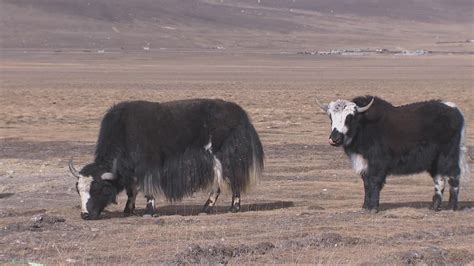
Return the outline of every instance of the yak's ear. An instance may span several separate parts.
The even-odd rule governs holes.
[[[108,172],[107,172],[101,175],[101,177],[102,180],[114,180],[115,178],[115,177],[112,173]]]

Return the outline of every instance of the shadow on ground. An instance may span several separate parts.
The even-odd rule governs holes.
[[[381,211],[399,208],[406,207],[414,208],[419,209],[427,209],[431,206],[431,202],[429,201],[413,201],[415,202],[411,202],[389,203],[381,203],[379,207]],[[474,208],[474,201],[460,201],[458,202],[459,210],[470,209]],[[447,210],[448,204],[448,202],[443,202],[442,206],[442,210]]]
[[[0,193],[0,199],[5,198],[6,198],[10,197],[14,195],[14,193]]]
[[[173,215],[190,216],[195,216],[200,214],[203,206],[201,205],[167,205],[169,206],[158,207],[156,211],[156,216],[169,216]],[[291,201],[274,201],[276,202],[261,203],[249,204],[241,205],[241,209],[240,212],[265,211],[294,207],[294,203]],[[215,206],[210,215],[228,213],[230,208],[225,206]],[[122,212],[110,212],[104,211],[105,215],[104,219],[113,218],[118,218],[124,216]],[[136,215],[144,215],[144,209],[140,209],[136,210]]]

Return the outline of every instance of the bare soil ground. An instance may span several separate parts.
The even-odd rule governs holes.
[[[172,53],[158,53],[151,57],[117,57],[113,55],[4,56],[1,64],[0,131],[0,261],[6,263],[34,262],[51,264],[132,263],[300,263],[367,264],[387,263],[468,264],[474,262],[474,185],[468,184],[461,189],[461,210],[434,212],[428,210],[433,191],[432,179],[426,174],[389,178],[381,197],[381,211],[374,215],[361,212],[363,196],[362,182],[350,168],[348,160],[341,150],[328,146],[329,119],[315,107],[315,97],[325,101],[367,94],[377,95],[397,104],[433,99],[449,100],[458,104],[465,114],[468,130],[467,141],[471,146],[474,140],[473,72],[472,57],[450,56],[345,58],[341,57],[318,58],[293,55],[192,54]],[[196,97],[221,98],[239,103],[248,111],[262,139],[266,155],[266,171],[258,186],[250,193],[243,196],[243,211],[236,214],[226,213],[231,200],[229,195],[221,195],[215,213],[208,215],[196,215],[206,199],[207,192],[201,192],[175,205],[160,199],[157,218],[122,217],[126,196],[121,194],[118,205],[109,206],[102,220],[84,221],[80,219],[79,197],[74,189],[75,179],[68,173],[67,162],[72,155],[79,166],[91,160],[101,117],[112,104],[125,100],[143,99],[154,101],[165,101]],[[138,208],[143,211],[145,201],[139,195]]]
[[[461,193],[461,210],[434,212],[428,210],[434,186],[428,174],[390,178],[382,193],[381,211],[374,215],[361,212],[363,195],[362,182],[350,168],[348,160],[341,150],[328,146],[329,120],[315,105],[315,96],[324,101],[367,94],[377,95],[397,104],[433,99],[443,99],[457,103],[465,114],[468,127],[467,143],[474,143],[474,134],[472,57],[451,56],[344,58],[312,58],[288,55],[207,55],[162,53],[154,57],[116,58],[112,55],[64,56],[53,58],[46,56],[4,57],[0,65],[2,75],[0,105],[0,261],[8,263],[36,262],[49,264],[86,263],[232,263],[316,263],[367,264],[389,263],[466,264],[474,262],[474,187],[471,183],[464,186]],[[250,193],[243,196],[243,211],[236,214],[226,213],[231,196],[221,195],[214,215],[197,215],[206,198],[205,191],[176,204],[159,200],[158,217],[121,217],[126,195],[120,195],[119,204],[109,207],[100,221],[84,221],[80,219],[79,197],[74,189],[75,179],[68,173],[67,162],[72,155],[79,166],[91,161],[101,117],[112,104],[125,100],[142,99],[154,101],[164,101],[197,97],[220,98],[237,102],[248,111],[262,139],[266,155],[266,171],[259,185]],[[138,208],[143,211],[145,201],[139,195]]]

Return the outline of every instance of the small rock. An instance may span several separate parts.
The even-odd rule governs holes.
[[[31,221],[35,222],[39,222],[43,220],[43,216],[41,215],[37,215],[33,217],[32,216]]]

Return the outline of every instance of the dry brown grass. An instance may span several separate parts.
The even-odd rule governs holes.
[[[199,259],[201,263],[227,262],[231,264],[253,263],[318,264],[405,263],[416,261],[428,263],[466,264],[473,260],[474,252],[472,241],[474,233],[473,184],[461,190],[462,210],[458,212],[444,211],[434,213],[427,209],[434,188],[427,174],[404,177],[390,177],[381,197],[382,211],[375,216],[360,211],[363,190],[361,182],[351,170],[343,152],[327,145],[329,121],[314,105],[315,96],[324,101],[364,94],[378,95],[396,104],[438,98],[456,102],[464,111],[468,127],[468,144],[474,141],[472,57],[434,56],[411,58],[384,57],[366,58],[313,58],[289,55],[223,55],[189,56],[167,55],[150,58],[85,58],[68,55],[52,59],[48,57],[5,58],[1,64],[0,128],[1,132],[0,171],[0,262],[31,261],[50,264],[131,263],[178,262],[179,256],[184,260]],[[120,217],[126,196],[119,197],[119,205],[110,207],[102,220],[85,222],[79,218],[79,199],[74,189],[74,180],[67,173],[67,160],[74,155],[80,165],[91,159],[100,119],[109,106],[119,101],[138,99],[161,101],[196,97],[222,98],[239,103],[248,111],[263,141],[267,157],[265,174],[256,189],[243,197],[243,205],[288,202],[294,206],[285,205],[271,209],[230,214],[222,211],[230,204],[229,194],[221,196],[218,201],[219,213],[212,215],[190,215],[205,202],[206,193],[199,193],[176,205],[160,208],[161,216],[152,218]],[[44,214],[64,218],[65,222],[42,223],[38,231],[31,231],[31,217]],[[193,254],[188,252],[191,245],[206,250],[214,247],[216,251]],[[262,243],[269,243],[273,246],[264,252]],[[137,207],[143,207],[145,203],[140,197]],[[157,204],[161,207],[169,204],[163,200]]]

